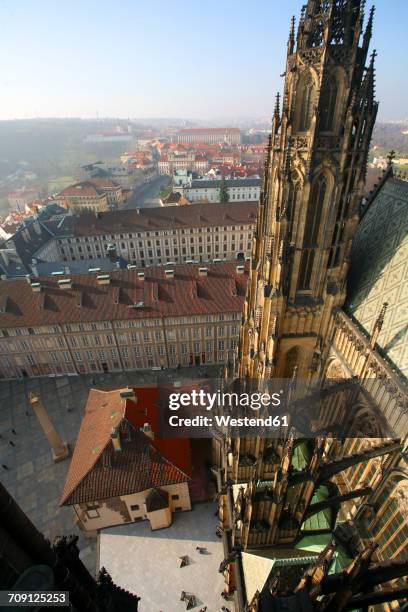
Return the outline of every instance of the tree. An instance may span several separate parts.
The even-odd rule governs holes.
[[[226,183],[225,177],[222,177],[220,189],[219,198],[221,203],[225,203],[229,202],[229,196],[228,189]]]

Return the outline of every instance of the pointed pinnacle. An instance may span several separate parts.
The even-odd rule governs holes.
[[[276,95],[276,98],[274,112],[274,116],[280,117],[280,95],[279,91]]]
[[[376,10],[374,5],[372,5],[369,16],[368,25],[370,27],[372,27],[373,23],[373,22],[375,11]]]
[[[388,303],[384,302],[380,312],[374,325],[373,332],[374,333],[375,331],[380,332],[382,328],[384,321],[385,316],[388,305]]]
[[[290,40],[294,40],[295,36],[295,16],[292,16],[291,20],[291,24],[289,38]]]

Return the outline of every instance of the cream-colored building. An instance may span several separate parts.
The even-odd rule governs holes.
[[[130,370],[148,368],[164,368],[191,365],[223,363],[230,350],[234,350],[237,342],[248,273],[244,265],[218,263],[204,266],[188,265],[160,268],[120,270],[105,275],[96,271],[81,275],[55,275],[49,277],[0,281],[0,378],[8,378]]]
[[[44,222],[44,227],[50,235],[50,240],[35,252],[35,256],[38,260],[67,262],[105,257],[113,249],[116,254],[131,264],[143,267],[163,264],[171,262],[180,263],[189,261],[206,262],[216,259],[231,260],[250,256],[253,233],[256,225],[257,201],[209,205],[205,204],[183,207],[182,211],[164,207],[113,211],[98,214],[84,213],[79,216],[68,215],[61,221]]]
[[[190,442],[186,439],[170,442],[158,439],[154,430],[157,421],[155,401],[157,390],[152,388],[127,388],[108,391],[92,389],[90,393],[61,499],[61,504],[73,506],[77,523],[83,531],[91,532],[114,525],[144,520],[149,520],[152,531],[171,526],[173,513],[191,510],[191,504],[188,483],[191,478],[191,465]],[[140,412],[138,406],[143,406],[143,416]]]
[[[168,175],[172,176],[174,172],[182,170],[187,171],[191,171],[199,173],[205,173],[209,168],[210,164],[208,159],[204,154],[193,151],[187,151],[183,150],[168,151],[168,152],[162,155],[157,164],[159,174]]]
[[[113,208],[118,208],[122,205],[124,200],[123,193],[121,186],[108,178],[100,177],[90,179],[79,182],[64,189],[55,196],[55,201],[61,206],[65,208],[74,210],[106,211]]]

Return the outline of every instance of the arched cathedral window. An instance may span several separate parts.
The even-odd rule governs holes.
[[[301,102],[299,111],[299,131],[307,131],[310,127],[311,119],[312,119],[314,91],[313,80],[310,74],[303,83],[303,87],[301,93]]]
[[[287,206],[286,211],[286,215],[289,222],[289,239],[292,238],[294,219],[295,212],[301,189],[301,182],[299,178],[298,178],[290,182],[289,194]]]
[[[298,288],[300,290],[306,290],[310,289],[310,285],[312,274],[314,261],[322,215],[323,207],[325,201],[327,190],[327,180],[324,175],[320,175],[315,181],[312,189],[307,212],[303,243],[303,250],[301,260]]]
[[[324,175],[320,175],[315,182],[312,189],[307,213],[304,237],[304,246],[317,246],[317,242],[323,206],[327,189],[327,180]]]
[[[338,89],[337,81],[334,79],[327,81],[323,88],[321,96],[321,120],[320,127],[322,131],[330,131],[333,129],[333,125],[337,99]]]

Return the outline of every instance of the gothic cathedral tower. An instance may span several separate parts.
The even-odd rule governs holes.
[[[242,378],[290,377],[296,364],[299,377],[310,380],[319,373],[320,364],[327,348],[327,328],[333,307],[342,305],[345,297],[346,276],[351,245],[358,221],[359,206],[363,195],[368,151],[378,106],[374,99],[374,52],[366,68],[374,10],[372,9],[363,35],[363,0],[309,0],[302,10],[297,36],[293,19],[289,35],[282,111],[277,97],[267,155],[256,233],[253,247],[250,286],[245,305],[243,324],[235,373]]]

